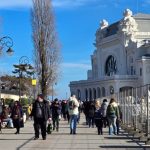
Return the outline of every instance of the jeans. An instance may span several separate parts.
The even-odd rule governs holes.
[[[8,123],[8,127],[13,128],[13,122],[11,118],[6,118],[8,119],[3,119],[3,121]]]
[[[109,135],[113,134],[111,133],[117,134],[116,120],[118,118],[114,117],[108,117],[109,127]]]
[[[77,122],[78,115],[71,115],[70,118],[70,133],[72,134],[76,134],[76,130]]]

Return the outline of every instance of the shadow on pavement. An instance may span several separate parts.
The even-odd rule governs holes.
[[[17,150],[21,150],[21,148],[22,148],[32,140],[33,140],[34,136],[33,137],[29,139],[21,145],[20,146],[15,149]],[[22,140],[21,138],[20,140]]]
[[[119,136],[113,137],[115,136],[111,137],[104,137],[105,139],[118,140],[116,139],[120,140],[131,139],[137,139],[139,138],[131,137],[123,137]]]
[[[1,133],[0,136],[1,134],[6,135],[14,135],[14,133]],[[28,133],[30,132],[26,133],[28,132],[24,133],[20,133],[20,135],[23,134],[34,134],[34,132],[30,133],[32,132]]]
[[[6,138],[8,139],[0,139],[0,141],[6,140],[7,141],[11,140],[9,141],[13,140],[13,141],[15,140],[19,141],[18,140],[22,141],[20,140],[30,140],[28,139],[18,139],[12,138],[14,139],[10,139]],[[33,138],[32,137],[32,139],[33,139]]]
[[[141,149],[149,148],[147,150],[150,148],[150,146],[133,146],[129,145],[131,146],[127,145],[103,145],[98,147],[103,148],[110,149],[115,148],[120,149],[121,148],[125,148],[129,149],[130,147],[130,149],[135,148],[133,149],[138,149],[141,148],[139,149],[143,148]]]

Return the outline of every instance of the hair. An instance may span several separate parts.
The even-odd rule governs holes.
[[[58,102],[58,98],[55,98],[54,101],[57,102]]]
[[[111,98],[110,101],[110,103],[116,102],[114,98]]]
[[[100,102],[101,101],[97,100],[95,102],[95,107],[98,108],[101,106]]]
[[[44,98],[43,94],[38,94],[38,98],[39,96],[41,99],[45,99]]]
[[[103,102],[107,102],[107,99],[103,99]]]

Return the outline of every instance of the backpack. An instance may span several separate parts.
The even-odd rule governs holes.
[[[110,105],[108,105],[107,110],[107,112],[108,116],[115,117],[116,117],[116,110],[114,106]]]
[[[69,101],[69,108],[70,110],[74,109],[75,105],[74,101]]]

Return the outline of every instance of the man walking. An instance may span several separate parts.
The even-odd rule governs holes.
[[[31,114],[32,117],[33,115],[34,119],[34,124],[35,136],[34,140],[37,140],[39,137],[39,130],[41,127],[41,132],[43,140],[46,140],[46,128],[47,120],[50,119],[48,120],[52,119],[50,117],[50,110],[48,102],[45,100],[44,99],[42,94],[39,94],[36,101],[33,104],[33,108]]]
[[[75,95],[74,95],[71,97],[70,98],[68,102],[68,106],[70,118],[70,134],[76,134],[76,128],[77,124],[78,112],[79,114],[78,110],[79,104],[78,100],[77,100]]]

